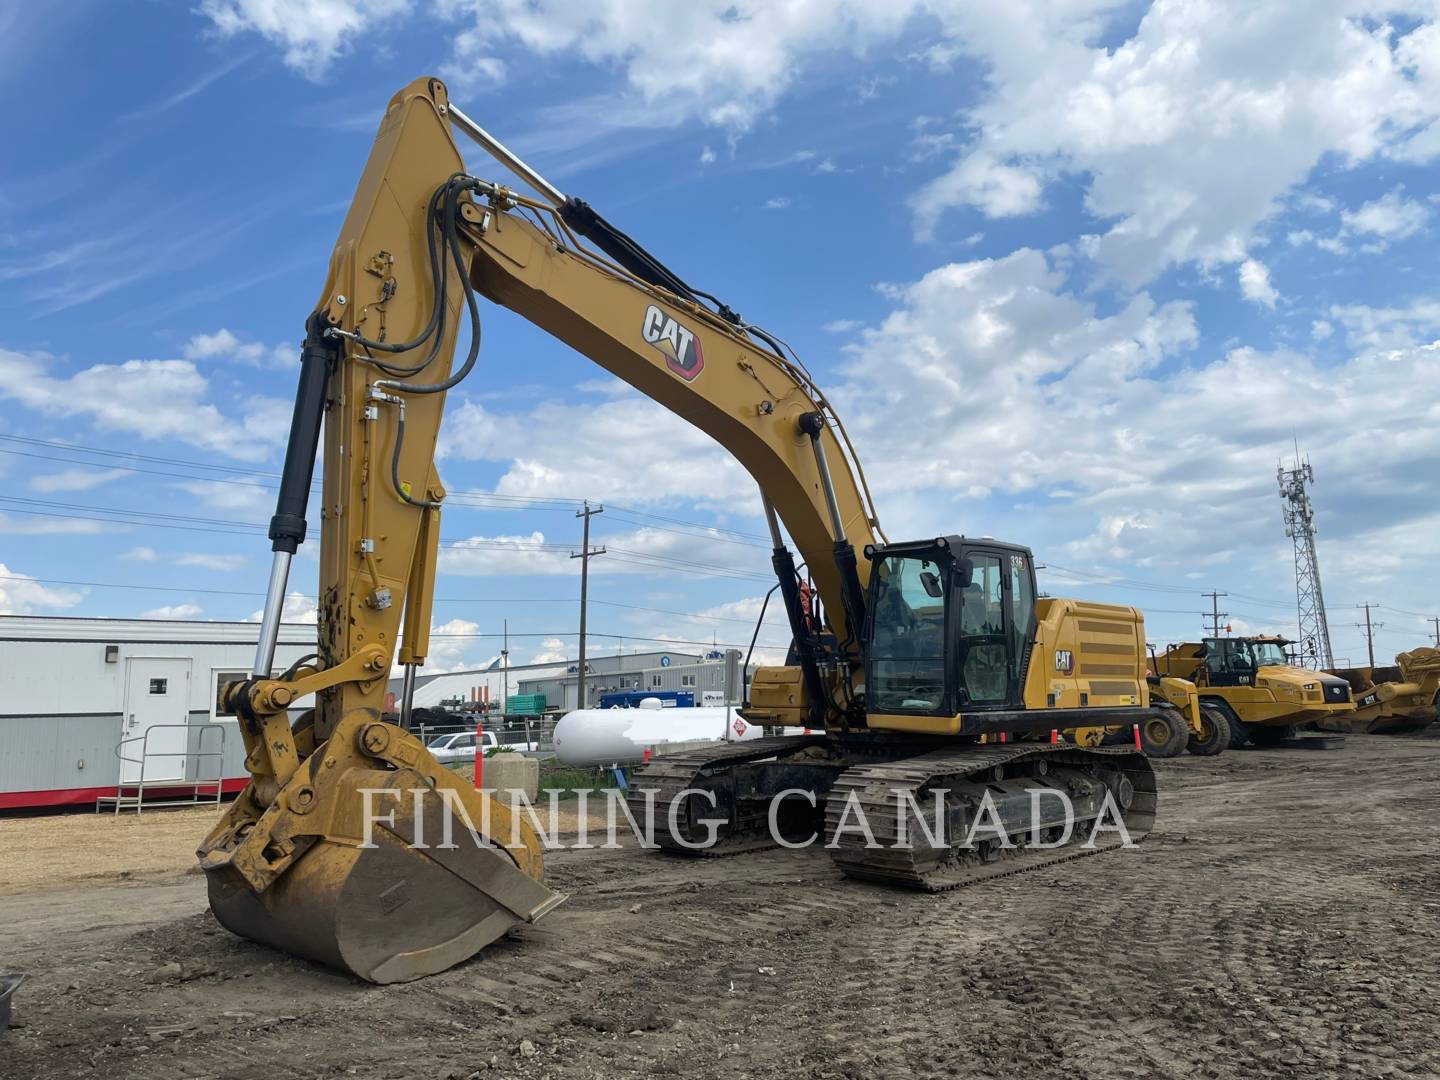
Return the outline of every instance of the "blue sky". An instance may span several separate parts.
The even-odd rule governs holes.
[[[17,103],[0,122],[10,154],[0,185],[0,612],[248,618],[259,606],[269,548],[263,537],[293,389],[296,345],[385,100],[418,74],[440,72],[457,101],[565,191],[586,198],[683,274],[794,343],[851,426],[891,537],[957,532],[1003,536],[1035,547],[1047,591],[1142,606],[1158,643],[1194,636],[1207,589],[1225,590],[1236,629],[1294,630],[1293,575],[1273,473],[1296,439],[1315,465],[1323,574],[1337,656],[1361,656],[1357,603],[1381,603],[1379,654],[1419,645],[1440,605],[1433,556],[1440,418],[1434,155],[1440,151],[1440,37],[1433,5],[1148,3],[787,2],[782,4],[527,0],[214,0],[112,4],[72,1],[54,6],[0,5],[0,75]],[[438,592],[436,667],[488,660],[508,618],[516,662],[574,652],[578,499],[605,503],[594,537],[615,553],[594,562],[592,629],[601,635],[746,642],[770,571],[754,486],[718,448],[506,311],[488,308],[480,367],[451,399],[442,471],[453,498]],[[301,559],[294,587],[311,592],[315,562]],[[498,172],[477,150],[468,163],[481,176]]]

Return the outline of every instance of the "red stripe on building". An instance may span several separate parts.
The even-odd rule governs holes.
[[[101,787],[12,792],[0,792],[0,810],[54,806],[94,805],[96,798],[114,796],[118,793],[115,786]],[[160,799],[191,794],[193,788],[188,784],[170,788],[146,788],[146,798]],[[248,782],[248,777],[223,779],[221,783],[222,794],[238,794]]]

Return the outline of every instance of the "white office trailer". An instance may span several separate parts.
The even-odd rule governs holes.
[[[240,791],[246,781],[243,744],[236,718],[217,708],[217,690],[226,681],[247,677],[254,660],[258,623],[17,616],[0,616],[0,809],[91,804],[143,779],[148,793],[158,796],[194,793],[198,782],[205,793]],[[282,625],[275,661],[277,673],[316,649],[316,628],[312,625]],[[308,698],[296,703],[295,712],[311,706]]]

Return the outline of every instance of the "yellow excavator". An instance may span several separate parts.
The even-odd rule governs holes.
[[[455,107],[439,79],[420,78],[391,98],[309,320],[277,508],[269,529],[274,555],[252,676],[223,688],[224,705],[238,716],[252,781],[198,850],[214,914],[232,931],[381,983],[410,979],[446,968],[561,902],[543,883],[543,850],[531,828],[438,764],[405,726],[428,636],[443,490],[433,459],[445,393],[474,369],[480,348],[480,297],[518,314],[715,438],[755,477],[773,541],[772,565],[794,641],[795,663],[758,672],[747,715],[757,722],[808,728],[811,734],[728,744],[654,761],[631,785],[636,809],[659,803],[659,847],[718,855],[821,833],[844,874],[938,891],[1120,843],[1120,829],[1095,836],[1108,811],[1138,840],[1154,820],[1155,776],[1146,756],[1129,747],[1078,747],[1053,733],[1082,727],[1128,729],[1150,716],[1143,617],[1132,608],[1037,596],[1031,551],[1019,545],[955,534],[891,543],[882,532],[852,446],[835,411],[786,343],[683,280],[584,202],[562,194]],[[293,555],[305,537],[314,463],[321,444],[318,654],[279,672],[273,653]],[[457,133],[473,140],[534,190],[533,196],[469,173],[457,145]],[[381,720],[388,678],[397,656],[404,674],[398,726]],[[446,817],[464,813],[481,843],[436,844]],[[814,583],[817,603],[807,604],[784,527]],[[457,368],[453,362],[461,319],[470,321],[469,351]],[[1047,794],[1064,794],[1074,814],[1068,824]],[[962,844],[978,821],[989,814],[986,839]],[[874,829],[876,844],[863,843],[856,808]],[[315,708],[292,718],[294,703],[313,693]],[[925,843],[894,843],[905,828]]]

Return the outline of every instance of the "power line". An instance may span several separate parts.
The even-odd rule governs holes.
[[[264,596],[265,592],[249,590],[234,590],[49,578],[24,575],[0,575],[0,581],[27,582],[76,588],[97,588],[190,595],[210,595],[258,598]],[[626,610],[713,622],[723,621],[753,626],[754,619],[664,609],[592,598],[590,604]],[[554,598],[438,597],[432,602],[462,604],[503,603],[507,604],[572,603],[571,598]],[[318,599],[316,594],[291,589],[291,594],[313,601]]]

